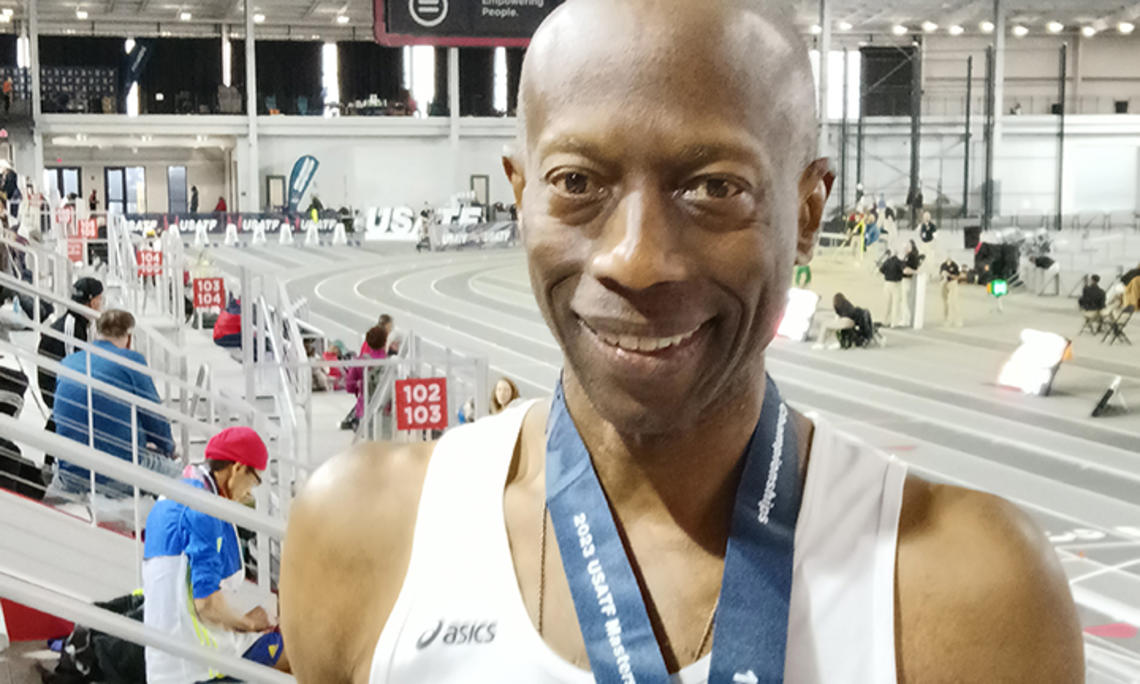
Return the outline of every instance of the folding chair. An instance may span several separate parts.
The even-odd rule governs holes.
[[[1082,311],[1084,322],[1077,336],[1079,336],[1087,332],[1092,335],[1098,335],[1102,332],[1103,318],[1099,311]]]
[[[1125,330],[1135,311],[1134,307],[1129,306],[1123,310],[1115,317],[1108,321],[1108,329],[1101,343],[1107,341],[1110,346],[1119,340],[1126,343],[1131,347],[1132,344],[1125,332]]]

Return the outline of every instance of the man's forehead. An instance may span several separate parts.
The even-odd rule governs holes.
[[[602,4],[593,0],[571,0],[537,33],[524,69],[521,106],[529,150],[551,137],[547,127],[564,128],[567,114],[586,119],[571,127],[580,132],[601,130],[615,111],[638,118],[645,131],[657,130],[680,116],[685,126],[701,126],[699,119],[716,120],[722,129],[740,128],[762,143],[771,133],[783,141],[797,137],[786,130],[788,124],[803,125],[803,120],[814,118],[813,93],[803,45],[765,16],[738,10],[739,2],[677,3],[670,0],[640,0]],[[689,21],[695,4],[709,9]],[[589,126],[589,118],[600,118],[600,126]]]

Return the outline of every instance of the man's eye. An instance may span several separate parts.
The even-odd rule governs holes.
[[[576,196],[582,196],[590,194],[596,190],[595,184],[591,180],[586,174],[578,172],[566,172],[556,176],[551,180],[556,189],[567,195]]]
[[[730,199],[744,192],[743,187],[729,179],[715,178],[703,178],[698,180],[682,190],[682,198],[688,201],[700,202],[704,201]]]

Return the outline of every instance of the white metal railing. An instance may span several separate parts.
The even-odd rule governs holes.
[[[10,417],[0,415],[0,433],[17,444],[39,449],[111,478],[130,484],[136,493],[141,490],[155,493],[217,518],[280,541],[286,532],[284,521],[140,467],[55,434],[42,431]],[[162,649],[178,656],[188,658],[250,681],[265,682],[290,682],[292,678],[263,667],[176,639],[63,594],[60,589],[37,585],[35,579],[15,575],[0,558],[0,595],[49,613],[75,621],[136,643]],[[135,567],[141,572],[141,535],[136,534],[136,550]],[[263,587],[268,588],[268,566],[258,566],[259,583],[265,577]],[[0,520],[0,527],[21,525],[21,520]],[[141,580],[136,574],[136,581],[141,587]]]
[[[9,575],[0,568],[0,595],[14,601],[145,647],[157,648],[173,655],[206,665],[220,672],[258,684],[290,684],[296,681],[293,677],[247,660],[223,654],[195,643],[179,640],[135,621]]]

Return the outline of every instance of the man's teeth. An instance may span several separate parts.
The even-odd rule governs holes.
[[[698,330],[694,330],[678,336],[663,338],[651,338],[623,335],[611,335],[603,333],[598,333],[601,340],[607,344],[628,351],[651,352],[669,348],[681,344],[693,336]]]

